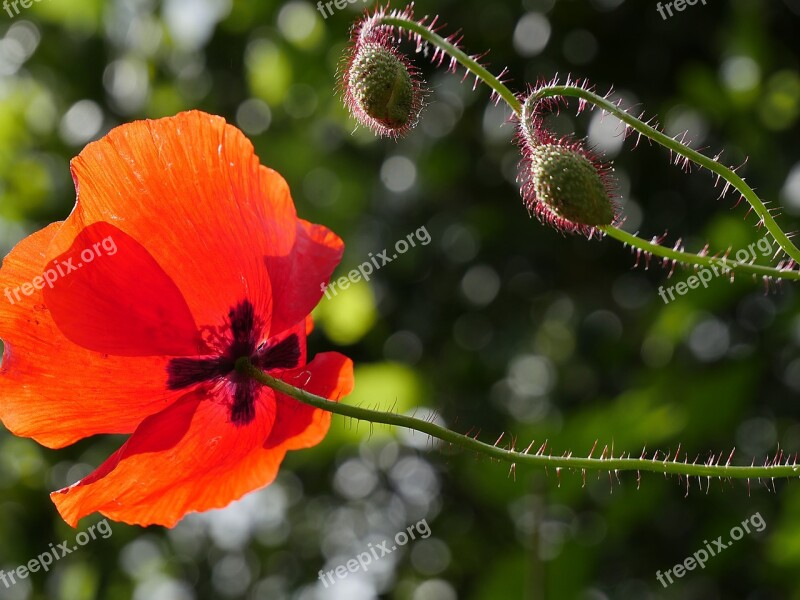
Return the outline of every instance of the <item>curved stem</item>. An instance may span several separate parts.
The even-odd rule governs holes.
[[[529,455],[533,442],[524,452],[484,443],[466,435],[460,434],[434,423],[410,416],[384,412],[339,403],[311,393],[291,385],[260,370],[245,357],[238,360],[236,366],[238,371],[271,388],[300,402],[328,412],[360,420],[405,428],[429,435],[440,440],[506,463],[561,469],[604,471],[643,471],[699,477],[713,477],[735,479],[766,479],[799,476],[800,467],[793,462],[768,466],[730,466],[716,463],[699,464],[667,459],[659,459],[614,457],[583,458],[570,455],[552,456],[541,450]]]
[[[567,96],[575,97],[590,103],[614,115],[637,132],[716,174],[736,189],[750,204],[754,211],[781,248],[796,264],[800,264],[800,251],[778,225],[762,201],[752,189],[735,171],[671,138],[621,109],[615,104],[600,96],[578,86],[560,85],[547,85],[540,88],[523,105],[511,90],[484,67],[454,44],[438,35],[425,25],[401,14],[377,15],[376,23],[407,30],[449,55],[470,72],[479,78],[507,103],[517,116],[524,120],[523,111],[529,109],[533,103],[546,97]],[[800,273],[790,268],[769,267],[706,257],[670,249],[643,239],[613,226],[606,226],[599,229],[611,237],[659,257],[701,267],[723,266],[728,269],[779,279],[800,280]]]
[[[502,98],[511,108],[518,115],[522,109],[522,105],[511,90],[476,60],[469,56],[454,44],[435,33],[426,26],[408,18],[396,14],[386,15],[378,17],[376,23],[404,29],[413,33],[444,51],[470,72],[479,78]]]
[[[527,100],[526,104],[536,102],[544,98],[566,96],[575,97],[590,103],[613,115],[638,133],[658,143],[666,148],[717,175],[736,189],[748,202],[757,216],[785,253],[797,263],[800,263],[800,251],[791,241],[786,234],[778,225],[762,201],[754,191],[735,171],[715,160],[696,151],[661,132],[620,108],[605,98],[578,86],[548,85],[540,88]]]

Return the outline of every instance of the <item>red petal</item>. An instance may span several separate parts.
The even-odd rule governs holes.
[[[142,245],[127,234],[110,224],[98,221],[81,231],[68,251],[58,256],[49,264],[44,276],[49,284],[43,290],[45,303],[62,332],[73,342],[90,350],[121,356],[143,356],[164,355],[187,356],[211,353],[202,341],[187,304],[177,287]]]
[[[329,429],[330,413],[307,406],[262,387],[256,406],[256,418],[250,425],[237,428],[228,421],[229,407],[216,399],[193,393],[159,414],[145,420],[125,445],[94,472],[79,483],[52,494],[52,498],[63,518],[74,527],[83,516],[99,511],[111,519],[132,524],[174,526],[186,513],[223,507],[247,493],[272,482],[287,450],[313,446],[321,441]],[[352,361],[336,353],[322,353],[304,367],[283,372],[282,379],[322,396],[337,400],[351,391],[353,383]]]
[[[308,314],[306,318],[305,325],[305,331],[307,336],[311,334],[313,332],[314,328],[314,323],[313,318],[311,314]]]
[[[164,119],[131,123],[112,130],[106,137],[90,145],[72,162],[73,172],[80,201],[55,240],[49,253],[52,258],[66,251],[84,228],[99,221],[108,221],[143,245],[182,293],[197,324],[207,328],[222,327],[231,306],[248,297],[271,332],[276,334],[303,319],[321,296],[321,289],[342,253],[341,240],[327,230],[298,222],[286,182],[273,170],[260,166],[251,144],[238,129],[226,124],[221,118],[194,111]],[[278,313],[272,316],[273,292]],[[268,327],[273,319],[280,325]],[[304,257],[296,261],[294,252]]]
[[[256,418],[249,425],[238,427],[229,422],[230,408],[226,403],[198,392],[191,393],[169,408],[145,420],[126,443],[92,474],[70,487],[52,493],[51,498],[67,523],[75,527],[80,519],[97,511],[113,520],[145,526],[155,524],[172,527],[187,513],[223,507],[247,493],[273,482],[284,455],[284,450],[264,451],[262,442],[268,435],[275,418],[275,405],[272,391],[263,387],[256,403]]]
[[[47,447],[63,447],[85,437],[100,433],[131,433],[145,417],[164,409],[180,395],[166,390],[166,357],[140,358],[135,359],[114,357],[90,351],[67,340],[57,326],[45,305],[42,291],[35,288],[32,282],[43,273],[47,264],[46,249],[62,224],[55,223],[21,241],[5,259],[0,274],[0,289],[5,297],[0,300],[0,337],[5,345],[0,377],[0,419],[11,432],[19,436],[32,437]],[[26,284],[30,284],[30,296],[20,289]]]
[[[268,257],[266,261],[272,285],[274,307],[271,333],[276,334],[294,325],[304,319],[319,302],[329,281],[330,276],[341,259],[343,251],[343,243],[338,237],[325,227],[298,220],[297,235],[292,253],[286,257]]]

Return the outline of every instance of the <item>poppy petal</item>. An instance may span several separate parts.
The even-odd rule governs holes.
[[[287,257],[269,257],[265,259],[271,280],[274,306],[271,333],[276,334],[303,320],[319,302],[329,281],[331,274],[342,258],[344,248],[342,240],[325,227],[298,220],[297,231],[293,252]]]
[[[321,295],[320,286],[334,268],[332,256],[341,257],[341,240],[320,226],[304,236],[307,227],[299,225],[286,182],[278,173],[260,165],[250,141],[237,129],[225,123],[224,119],[193,110],[170,118],[130,123],[112,130],[106,137],[87,146],[71,164],[79,201],[48,252],[52,258],[67,251],[82,229],[99,221],[108,221],[147,248],[154,261],[164,269],[185,298],[195,322],[211,331],[222,326],[232,302],[248,296],[270,332],[279,333],[308,314],[276,300],[274,305],[288,311],[288,318],[281,315],[279,327],[271,327],[273,299],[266,263],[296,265],[292,255],[298,251],[308,257],[302,267],[308,274],[291,283],[281,273],[300,273],[299,269],[276,271],[281,297],[303,300],[299,305],[315,304]],[[319,280],[309,290],[306,280]]]
[[[45,275],[49,283],[43,290],[45,303],[62,332],[73,342],[88,349],[118,356],[143,356],[166,355],[187,356],[210,353],[210,349],[201,340],[197,326],[183,296],[174,283],[139,242],[109,223],[97,222],[83,229],[73,242],[69,250],[55,258],[48,266]]]
[[[314,328],[314,322],[313,318],[311,314],[308,314],[305,321],[305,330],[307,335],[309,335],[313,332]]]
[[[304,320],[296,324],[291,328],[272,338],[262,352],[258,352],[254,358],[255,366],[268,371],[277,370],[282,373],[286,368],[293,369],[300,365],[305,365],[307,361],[307,321]],[[295,344],[292,350],[293,354],[290,360],[286,361],[281,360],[280,350],[294,336]]]
[[[76,484],[52,493],[51,497],[64,520],[74,527],[80,519],[97,511],[112,520],[145,526],[154,524],[172,527],[187,513],[223,507],[247,493],[273,481],[284,456],[284,450],[264,451],[262,447],[276,417],[273,391],[259,386],[255,407],[255,418],[247,425],[237,426],[230,422],[230,405],[200,390],[189,393],[169,408],[144,420],[127,442],[94,472]]]
[[[0,290],[7,292],[0,301],[0,338],[5,344],[0,376],[0,419],[14,435],[33,438],[46,447],[61,448],[85,437],[101,433],[131,433],[145,417],[161,410],[183,394],[166,391],[166,357],[139,358],[135,359],[116,357],[90,351],[69,341],[57,326],[44,302],[41,277],[47,264],[46,251],[53,237],[60,229],[62,223],[54,223],[23,240],[6,257],[0,270]]]
[[[186,513],[223,507],[247,493],[272,483],[287,450],[309,447],[321,442],[329,427],[330,413],[303,405],[260,385],[255,418],[248,426],[238,427],[229,422],[229,406],[198,391],[188,394],[173,406],[146,420],[123,446],[92,474],[72,486],[50,494],[64,520],[74,527],[85,516],[97,511],[113,520],[142,525],[159,524],[172,528]],[[351,391],[353,382],[352,361],[337,353],[321,353],[305,367],[284,371],[281,377],[289,382],[303,377],[307,391],[337,400]]]

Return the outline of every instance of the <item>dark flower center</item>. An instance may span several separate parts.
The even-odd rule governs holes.
[[[221,384],[230,393],[230,420],[237,426],[248,425],[255,417],[255,399],[259,383],[236,372],[235,366],[238,359],[248,356],[255,367],[266,370],[293,368],[298,365],[300,358],[300,345],[296,333],[276,342],[260,342],[263,332],[263,323],[255,312],[255,308],[249,300],[243,300],[229,311],[227,326],[220,337],[218,353],[210,356],[173,358],[169,361],[167,387],[171,390],[178,390],[202,383]]]

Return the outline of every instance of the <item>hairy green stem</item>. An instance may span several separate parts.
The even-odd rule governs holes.
[[[638,133],[716,174],[736,189],[749,203],[757,216],[787,256],[800,265],[800,251],[778,225],[762,201],[752,189],[735,171],[673,139],[628,113],[605,98],[578,86],[560,85],[547,85],[540,88],[527,101],[524,106],[510,89],[485,68],[455,45],[416,21],[399,15],[387,15],[379,19],[379,23],[410,31],[448,54],[470,72],[479,78],[497,94],[522,119],[526,119],[528,110],[536,101],[551,97],[575,97],[590,103],[615,116]],[[612,225],[597,228],[611,237],[656,256],[700,267],[711,267],[713,259],[718,267],[722,261],[725,267],[737,272],[742,272],[779,279],[800,280],[800,273],[790,269],[782,269],[710,258],[691,253],[674,250],[647,241]]]
[[[386,15],[377,21],[381,24],[401,28],[414,33],[441,49],[452,57],[468,70],[487,84],[518,114],[523,107],[512,91],[476,60],[469,56],[454,44],[443,38],[426,27],[413,20],[399,16]]]
[[[255,367],[248,358],[239,358],[236,365],[237,371],[250,377],[262,384],[307,405],[349,418],[400,427],[426,434],[447,443],[514,465],[524,465],[581,471],[645,471],[688,476],[739,479],[767,479],[799,476],[800,466],[793,464],[779,464],[772,466],[728,466],[724,464],[698,464],[671,459],[609,457],[585,458],[568,455],[552,456],[544,451],[529,453],[533,445],[522,451],[512,448],[505,448],[485,443],[428,421],[410,416],[373,410],[333,401],[298,388]]]
[[[614,116],[638,133],[656,142],[666,148],[717,175],[728,183],[740,193],[751,206],[754,212],[785,253],[796,262],[800,264],[800,252],[776,222],[762,201],[750,186],[732,169],[713,159],[698,152],[652,127],[605,98],[578,86],[548,85],[540,88],[525,103],[535,103],[544,98],[559,97],[575,97],[590,103]]]
[[[612,238],[648,253],[681,263],[694,265],[700,267],[714,269],[719,269],[726,274],[735,273],[747,273],[757,276],[795,281],[800,281],[800,271],[784,269],[736,261],[726,257],[702,256],[688,252],[671,249],[643,239],[616,227],[599,227],[602,231]]]

